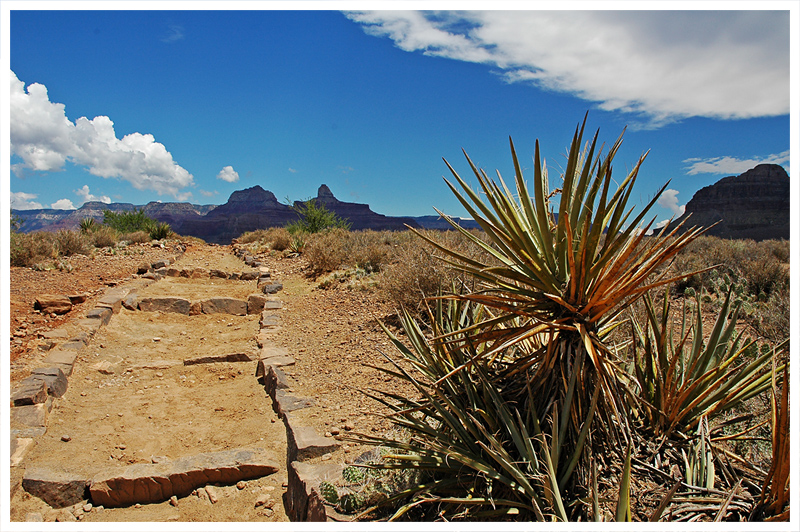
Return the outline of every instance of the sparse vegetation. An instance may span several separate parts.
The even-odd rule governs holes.
[[[150,239],[157,240],[168,238],[172,233],[169,224],[155,221],[146,215],[143,209],[134,209],[133,211],[125,212],[114,212],[109,210],[105,210],[103,224],[110,227],[121,234],[131,233],[143,231],[148,234]]]

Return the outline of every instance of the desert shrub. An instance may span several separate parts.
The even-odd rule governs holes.
[[[272,249],[279,251],[284,251],[290,247],[292,235],[284,228],[271,228],[267,236],[267,241]]]
[[[86,236],[77,231],[61,230],[54,235],[54,243],[57,253],[62,256],[69,256],[77,254],[84,254],[88,253],[90,242]]]
[[[138,231],[144,231],[148,232],[154,221],[146,215],[142,209],[135,209],[132,211],[119,213],[108,210],[104,210],[104,215],[103,224],[111,227],[122,233],[126,233]]]
[[[118,241],[119,237],[117,231],[108,226],[99,225],[92,229],[88,236],[93,246],[98,248],[114,246]],[[87,219],[91,220],[93,219],[89,218]]]
[[[453,287],[465,283],[471,288],[475,288],[475,279],[460,270],[447,264],[437,257],[436,249],[432,245],[408,231],[392,251],[391,263],[386,265],[380,286],[386,297],[399,308],[406,309],[413,314],[419,315],[424,306],[423,300],[449,290]],[[474,258],[482,257],[489,262],[487,255],[478,246],[456,231],[431,231],[422,231],[422,234],[435,238],[444,245],[458,251],[464,255]],[[473,231],[477,235],[483,235],[478,231]]]
[[[783,283],[774,285],[766,301],[758,306],[751,321],[756,329],[767,339],[775,344],[790,335],[790,306],[789,287],[788,280]]]
[[[308,266],[312,274],[316,275],[335,270],[342,266],[348,258],[348,246],[349,232],[341,228],[334,228],[310,235],[303,251],[304,256],[308,262]]]
[[[300,217],[297,221],[291,222],[286,225],[286,229],[293,234],[300,232],[314,234],[329,228],[338,228],[347,230],[351,227],[351,223],[330,211],[323,205],[318,205],[315,199],[310,199],[305,201],[297,201],[293,203],[292,209]]]
[[[125,240],[131,243],[145,243],[151,240],[149,233],[145,231],[135,231],[131,232],[123,233],[120,237],[121,240]]]
[[[165,222],[155,222],[151,224],[148,232],[151,239],[156,240],[161,240],[170,237],[173,233],[169,224]]]
[[[268,230],[266,229],[257,229],[259,230],[249,231],[244,233],[237,238],[237,239],[240,244],[244,244],[264,241]]]
[[[46,260],[50,260],[56,257],[56,250],[54,244],[54,233],[40,231],[31,233],[22,233],[12,230],[10,237],[10,263],[12,266],[29,267]]]

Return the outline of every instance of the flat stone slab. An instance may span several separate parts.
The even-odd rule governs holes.
[[[108,324],[114,312],[109,308],[103,307],[97,307],[86,313],[86,318],[98,320],[104,325]]]
[[[16,407],[20,407],[28,405],[33,405],[45,402],[48,396],[46,383],[41,380],[29,377],[19,382],[17,386],[12,393],[11,398],[12,404]]]
[[[284,390],[289,388],[289,383],[286,374],[279,368],[272,365],[268,365],[266,371],[266,375],[263,376],[263,383],[267,394],[274,400],[277,390]]]
[[[257,280],[258,276],[258,272],[242,272],[240,276],[240,280],[247,281],[253,280]]]
[[[21,462],[32,447],[34,442],[34,438],[11,438],[10,447],[10,467],[17,467]]]
[[[207,314],[217,314],[215,313],[229,314],[243,316],[247,315],[247,301],[233,298],[212,298],[207,300],[202,300],[202,313]]]
[[[76,504],[86,499],[86,492],[89,483],[88,479],[80,478],[63,471],[55,471],[44,468],[27,469],[23,477],[22,486],[25,491],[41,499],[53,508],[62,508]]]
[[[191,302],[187,299],[172,297],[166,297],[162,298],[143,298],[139,300],[139,308],[141,311],[150,312],[158,311],[163,312],[173,312],[188,315],[191,307]]]
[[[38,379],[44,381],[47,387],[47,394],[55,397],[59,397],[63,396],[67,389],[68,385],[68,381],[63,371],[57,367],[47,367],[43,368],[36,368],[31,373],[31,378]]]
[[[273,409],[277,415],[283,417],[285,413],[295,411],[315,405],[314,400],[309,398],[299,398],[291,395],[282,390],[278,389],[275,393],[275,397],[273,399]]]
[[[263,358],[258,361],[255,378],[260,379],[268,375],[270,368],[277,368],[294,365],[296,362],[294,358],[286,356],[277,356],[279,357]],[[282,380],[285,382],[285,375]],[[282,370],[280,374],[283,374]]]
[[[304,426],[300,426],[298,421],[293,414],[286,412],[283,417],[287,436],[287,462],[304,461],[335,451],[340,445],[336,440],[319,435],[316,430],[311,427]]]
[[[121,309],[124,296],[117,294],[109,294],[99,299],[96,304],[97,307],[101,307],[110,308],[113,314],[117,314]]]
[[[50,351],[48,355],[43,361],[45,365],[56,367],[62,370],[66,376],[71,376],[77,356],[77,352],[74,350],[69,350],[55,349]]]
[[[67,314],[72,308],[73,304],[69,297],[65,295],[49,294],[43,294],[35,299],[34,308],[40,310],[44,313]]]
[[[64,328],[52,329],[54,330],[44,332],[39,334],[40,337],[47,339],[53,339],[57,340],[64,339],[69,339],[69,334]]]
[[[260,328],[275,327],[279,326],[280,322],[280,316],[272,312],[264,310],[261,314],[259,322]]]
[[[283,308],[282,301],[278,300],[269,300],[269,299],[265,302],[264,306],[264,310],[276,310],[281,309]]]
[[[275,282],[268,284],[264,284],[261,289],[266,294],[275,294],[283,289],[282,283],[276,283]]]
[[[260,294],[249,294],[247,302],[247,311],[248,315],[257,314],[261,312],[264,308],[264,304],[266,303],[267,299],[266,297]]]
[[[211,484],[234,484],[241,480],[248,480],[272,474],[279,470],[279,466],[269,459],[265,450],[258,448],[246,449],[242,448],[211,453],[206,453],[180,459],[175,461],[156,464],[135,464],[118,471],[98,474],[91,481],[89,489],[92,502],[95,506],[116,507],[128,506],[138,503],[146,504],[165,501],[174,495],[180,498],[190,494],[193,490]]]
[[[206,356],[183,360],[183,365],[187,366],[192,365],[213,363],[226,362],[249,362],[253,360],[247,353],[233,353],[231,354]]]
[[[286,498],[286,508],[287,514],[292,521],[325,522],[327,518],[325,509],[324,500],[320,493],[319,486],[322,481],[334,482],[341,477],[344,466],[339,464],[320,464],[314,465],[297,461],[289,463],[288,474],[288,484]]]
[[[29,428],[45,428],[49,412],[52,407],[52,399],[39,404],[14,407],[10,409],[10,418],[11,426],[24,429]]]

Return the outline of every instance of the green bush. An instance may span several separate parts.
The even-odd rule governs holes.
[[[134,209],[133,211],[117,213],[109,210],[105,210],[103,224],[114,229],[119,233],[130,233],[142,231],[148,234],[150,239],[159,240],[169,237],[172,233],[170,226],[166,223],[160,223],[150,218],[145,214],[143,209]]]
[[[315,199],[310,199],[305,201],[297,201],[293,203],[292,210],[300,217],[297,221],[291,222],[286,225],[286,229],[293,234],[300,232],[314,234],[329,228],[337,228],[349,230],[351,226],[350,222],[341,218],[337,215],[329,210],[323,205],[318,205]]]

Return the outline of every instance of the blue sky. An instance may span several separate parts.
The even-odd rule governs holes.
[[[790,19],[797,16],[797,2],[764,3],[784,11],[470,11],[466,12],[214,11],[28,11],[36,2],[3,2],[4,16],[11,16],[8,38],[10,93],[10,164],[3,168],[13,208],[77,208],[87,199],[144,204],[150,201],[188,201],[201,204],[223,204],[234,190],[260,185],[282,200],[310,198],[324,182],[340,200],[367,203],[377,212],[390,215],[432,215],[434,206],[453,215],[466,214],[441,179],[447,172],[443,157],[465,176],[469,171],[461,149],[492,176],[497,168],[510,183],[513,175],[507,138],[512,137],[523,166],[531,169],[534,141],[538,138],[555,187],[574,128],[589,110],[588,128],[609,145],[628,126],[614,169],[619,181],[645,151],[650,150],[632,199],[641,206],[668,180],[672,181],[654,213],[660,222],[678,213],[698,189],[763,162],[779,163],[790,172],[790,115]],[[689,7],[676,1],[662,6]]]

